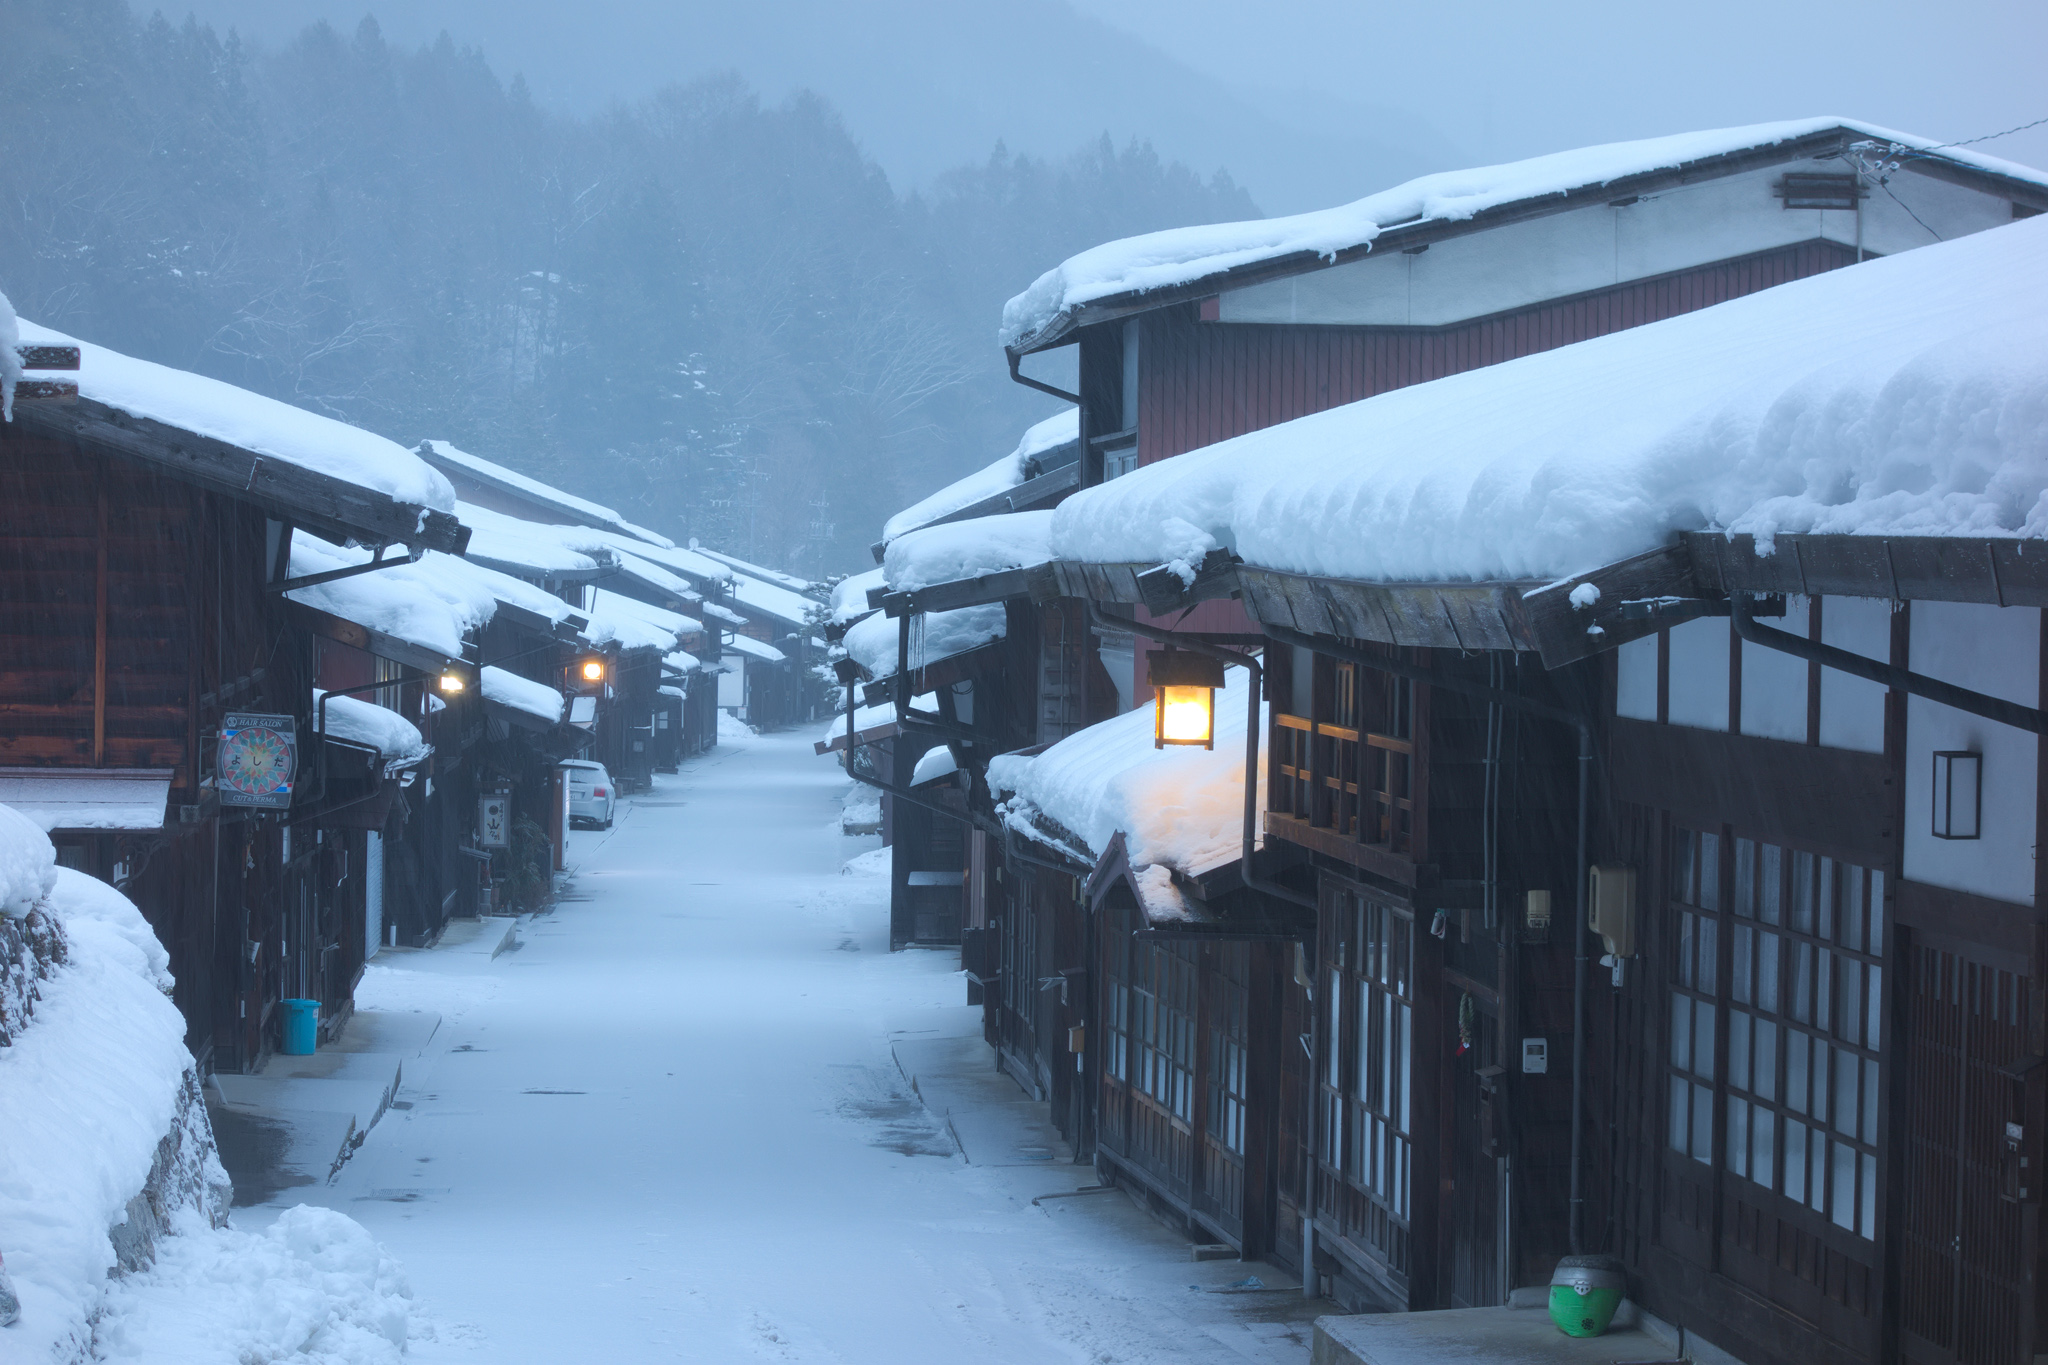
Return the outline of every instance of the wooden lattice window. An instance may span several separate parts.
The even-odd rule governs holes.
[[[1180,1123],[1193,1124],[1193,1072],[1195,1037],[1195,966],[1185,955],[1148,942],[1135,950],[1131,1028],[1136,1056],[1135,1087]]]
[[[1411,913],[1347,889],[1332,892],[1323,945],[1326,964],[1319,1002],[1322,1043],[1318,1073],[1322,1184],[1337,1200],[1346,1234],[1378,1250],[1391,1266],[1405,1273],[1407,1230],[1412,1208],[1414,945],[1414,922]]]
[[[1216,988],[1209,1004],[1209,1052],[1207,1072],[1207,1124],[1210,1137],[1238,1157],[1244,1156],[1247,1085],[1246,1019],[1248,1006],[1248,954],[1243,944],[1220,945],[1216,950],[1220,959],[1211,979]]]
[[[1358,841],[1407,855],[1411,850],[1414,815],[1414,690],[1412,682],[1381,670],[1317,656],[1312,717],[1276,713],[1270,808]]]

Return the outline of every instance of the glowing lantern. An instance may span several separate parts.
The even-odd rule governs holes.
[[[452,695],[458,694],[464,691],[466,686],[466,681],[462,675],[452,670],[448,670],[439,675],[437,682],[438,688],[443,694]]]
[[[603,661],[597,658],[587,658],[580,663],[579,673],[582,680],[587,683],[595,684],[603,681],[605,674],[605,667]]]
[[[1147,653],[1149,680],[1155,694],[1155,749],[1171,745],[1199,745],[1205,749],[1214,748],[1214,691],[1224,683],[1222,661],[1186,651],[1170,649]]]

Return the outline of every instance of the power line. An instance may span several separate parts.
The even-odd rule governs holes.
[[[1999,138],[2047,124],[2048,115],[2030,122],[1999,132],[1918,150],[1929,152],[1970,145]]]

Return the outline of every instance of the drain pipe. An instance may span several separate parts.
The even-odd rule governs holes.
[[[1112,631],[1127,630],[1168,645],[1246,668],[1250,674],[1246,744],[1243,818],[1241,836],[1241,878],[1247,887],[1303,908],[1317,909],[1317,899],[1257,875],[1253,862],[1257,833],[1260,706],[1264,671],[1252,655],[1218,647],[1192,636],[1133,621],[1105,618],[1092,600],[1087,603],[1090,622],[1097,630]]]
[[[1582,1164],[1584,1137],[1585,1001],[1588,966],[1588,868],[1590,817],[1590,788],[1594,751],[1591,719],[1567,709],[1538,702],[1501,688],[1440,675],[1436,670],[1342,646],[1285,627],[1261,623],[1268,638],[1470,696],[1572,726],[1578,733],[1578,771],[1573,993],[1572,1088],[1569,1171],[1569,1246],[1572,1254],[1582,1254],[1584,1234]]]

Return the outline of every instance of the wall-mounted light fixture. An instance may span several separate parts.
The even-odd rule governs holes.
[[[437,680],[437,687],[442,694],[451,696],[462,693],[466,687],[466,680],[462,674],[452,669],[448,669],[439,674]]]
[[[593,657],[583,659],[578,666],[578,675],[583,682],[593,684],[603,682],[605,675],[605,665],[602,659]]]
[[[1974,840],[1981,837],[1982,770],[1983,755],[1968,751],[1937,751],[1933,754],[1932,833],[1937,839]]]
[[[1214,748],[1214,691],[1223,685],[1223,661],[1183,650],[1168,649],[1147,652],[1148,679],[1155,692],[1155,749],[1171,744]]]

